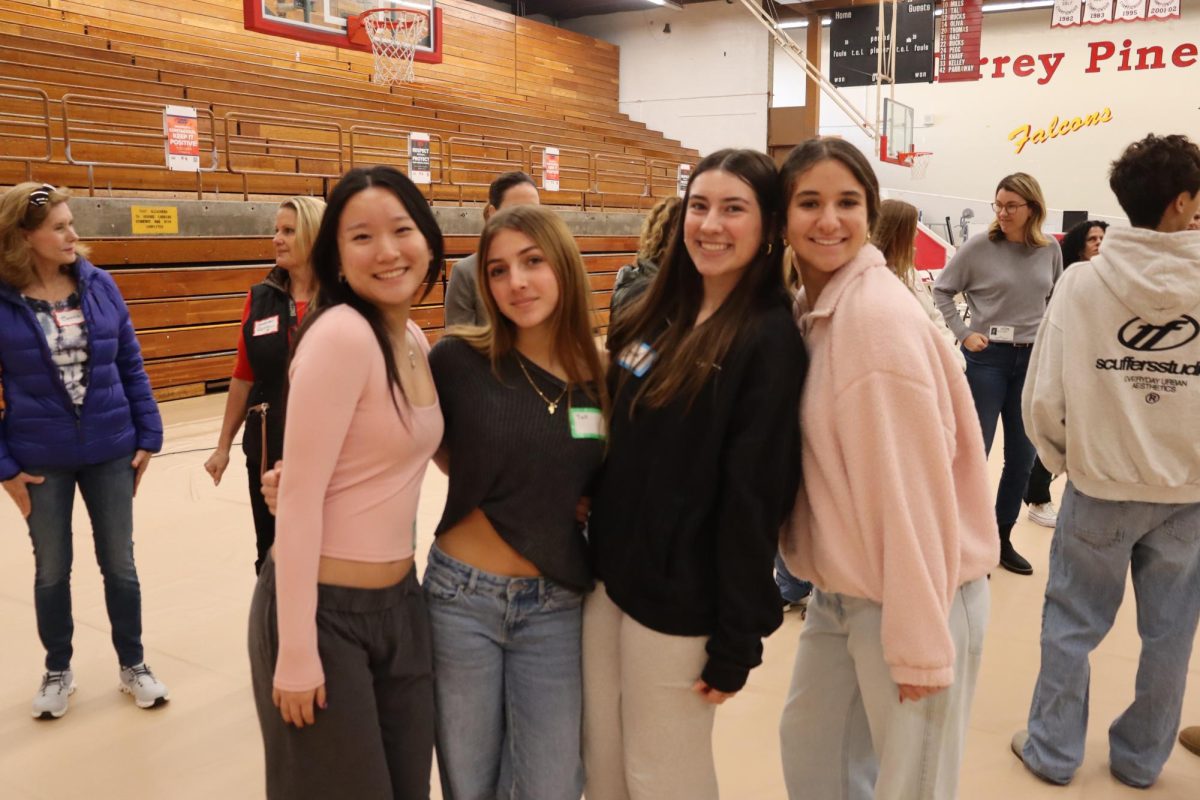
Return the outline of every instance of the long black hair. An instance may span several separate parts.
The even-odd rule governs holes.
[[[328,309],[343,304],[352,307],[367,320],[382,351],[389,385],[404,398],[404,391],[399,379],[393,348],[382,312],[374,305],[358,296],[347,282],[340,280],[341,266],[338,238],[340,222],[346,206],[353,197],[369,188],[376,187],[391,192],[401,203],[426,241],[431,255],[420,300],[429,294],[442,272],[445,252],[443,236],[428,202],[408,177],[390,166],[352,169],[344,175],[331,192],[311,253],[311,260],[317,285],[316,310],[307,316],[296,338],[294,350],[315,321]]]
[[[1083,255],[1091,229],[1097,227],[1104,231],[1108,229],[1108,223],[1102,220],[1085,220],[1072,227],[1064,236],[1061,242],[1064,268],[1084,260]]]

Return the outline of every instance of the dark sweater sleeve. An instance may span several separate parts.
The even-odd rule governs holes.
[[[772,574],[780,529],[795,500],[800,478],[799,399],[808,361],[800,334],[788,313],[782,311],[765,319],[751,350],[735,404],[734,413],[723,454],[716,541],[718,609],[717,625],[707,644],[708,661],[700,677],[710,686],[724,692],[736,692],[744,686],[750,670],[762,662],[762,641],[782,623],[782,602]]]

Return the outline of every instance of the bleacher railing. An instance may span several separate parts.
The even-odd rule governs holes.
[[[182,179],[188,173],[168,171],[164,163],[166,136],[162,120],[165,108],[180,101],[145,102],[100,95],[68,93],[55,102],[37,88],[0,84],[0,160],[25,163],[26,179],[33,179],[35,165],[63,164],[87,167],[87,192],[96,195],[98,168],[156,170]],[[243,198],[250,198],[250,176],[321,179],[325,189],[348,168],[385,163],[409,172],[409,129],[379,124],[345,124],[329,117],[285,117],[233,110],[218,118],[206,107],[197,110],[201,161],[194,180],[197,199],[204,199],[204,176],[222,172],[241,176]],[[435,187],[446,187],[436,197],[465,203],[467,187],[486,187],[497,173],[513,170],[527,171],[541,188],[545,181],[544,154],[549,146],[559,149],[559,197],[584,207],[640,207],[675,192],[678,161],[539,143],[525,143],[478,135],[444,136],[430,133],[430,194]],[[145,181],[133,188],[156,189]],[[59,105],[59,115],[52,114],[51,105]],[[61,123],[61,138],[54,134]]]

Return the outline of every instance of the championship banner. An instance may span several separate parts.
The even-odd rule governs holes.
[[[1146,19],[1147,4],[1147,0],[1117,0],[1114,18],[1117,21],[1138,21]]]
[[[980,64],[980,51],[983,17],[981,0],[944,0],[938,61],[938,82],[975,81],[981,79]]]
[[[677,171],[677,191],[678,197],[682,198],[685,196],[693,166],[689,164],[679,164]]]
[[[1085,0],[1083,11],[1083,24],[1098,24],[1109,23],[1113,21],[1113,0]]]
[[[1051,27],[1068,27],[1080,25],[1082,21],[1083,6],[1081,0],[1057,0],[1052,10],[1052,18]]]
[[[1179,18],[1181,15],[1180,11],[1181,7],[1181,0],[1149,0],[1149,6],[1147,14],[1147,18],[1153,20],[1162,20]]]
[[[164,131],[166,142],[166,164],[169,170],[197,172],[200,168],[199,159],[199,146],[197,109],[188,107],[169,105],[164,108]]]
[[[431,152],[430,137],[429,133],[409,132],[409,178],[416,184],[431,184]]]
[[[558,148],[548,147],[543,150],[543,189],[556,192],[560,190],[560,156]]]

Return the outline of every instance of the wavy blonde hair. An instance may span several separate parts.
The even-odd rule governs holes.
[[[643,223],[640,234],[638,257],[657,265],[661,265],[671,242],[672,233],[680,217],[681,199],[675,194],[659,200],[648,213]]]
[[[1040,247],[1048,245],[1050,241],[1041,230],[1047,214],[1047,207],[1039,182],[1031,175],[1019,172],[1004,177],[998,184],[995,191],[1006,190],[1019,195],[1028,205],[1030,212],[1023,234],[1024,244],[1033,247]],[[993,220],[988,230],[989,240],[997,242],[1005,239],[1005,235],[1001,229],[998,218]]]
[[[884,255],[887,265],[907,287],[913,288],[915,276],[915,239],[917,231],[918,213],[915,206],[901,200],[889,199],[880,203],[880,213],[872,234],[872,242]]]
[[[291,209],[296,215],[297,219],[294,249],[298,256],[297,260],[311,267],[311,257],[313,245],[320,227],[326,204],[323,199],[309,196],[295,196],[280,203],[279,209]]]
[[[477,283],[487,312],[488,322],[481,327],[459,326],[450,329],[447,333],[461,338],[490,359],[494,370],[498,370],[499,360],[515,348],[518,326],[500,312],[489,286],[487,271],[489,249],[497,234],[506,229],[527,235],[541,251],[554,273],[559,289],[559,302],[550,320],[556,358],[568,375],[568,386],[592,384],[604,411],[608,411],[608,396],[603,367],[595,340],[597,328],[590,302],[590,284],[582,256],[572,234],[559,216],[543,206],[518,205],[497,212],[488,219],[481,235],[477,252]]]
[[[24,234],[37,230],[46,220],[53,208],[69,199],[69,190],[35,182],[24,182],[13,187],[0,198],[0,280],[19,290],[23,289],[35,281],[36,273],[33,251]],[[33,192],[49,188],[49,201],[41,205],[30,205],[30,198]],[[77,242],[75,248],[78,257],[87,257],[89,249],[81,242]]]

